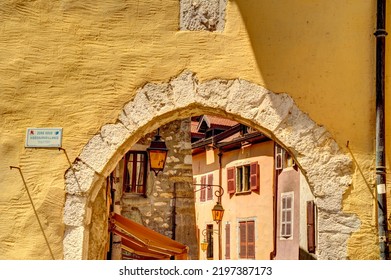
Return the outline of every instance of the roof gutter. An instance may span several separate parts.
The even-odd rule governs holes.
[[[386,190],[386,172],[385,149],[385,40],[387,33],[385,29],[386,13],[386,0],[377,0],[377,26],[376,31],[374,34],[376,38],[376,174],[377,194],[378,230],[380,255],[380,259],[385,260],[389,259],[387,213]]]

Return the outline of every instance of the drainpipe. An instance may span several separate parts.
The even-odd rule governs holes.
[[[377,190],[378,230],[380,257],[381,260],[386,260],[389,258],[387,219],[386,187],[385,134],[385,108],[384,104],[385,94],[385,38],[387,34],[385,29],[386,11],[386,0],[377,0],[377,26],[376,31],[374,34],[376,38],[376,178]]]
[[[218,243],[219,253],[219,260],[222,260],[222,225],[222,221],[218,223],[218,239],[219,245]],[[219,148],[218,158],[219,156],[219,186],[222,186],[222,156],[223,154],[221,150]],[[218,197],[218,202],[219,200],[220,205],[222,205],[221,197],[222,196]]]

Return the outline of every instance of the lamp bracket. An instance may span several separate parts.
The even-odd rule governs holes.
[[[194,192],[196,192],[200,191],[204,189],[209,189],[215,187],[219,188],[219,189],[215,191],[215,196],[219,198],[223,195],[224,191],[224,190],[220,185],[206,184],[195,184],[193,183],[192,185],[198,186],[202,186],[200,188],[195,190]]]

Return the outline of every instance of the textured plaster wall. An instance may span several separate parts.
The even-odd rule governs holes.
[[[242,78],[276,92],[286,92],[310,118],[327,129],[340,147],[344,148],[347,140],[368,181],[372,184],[374,179],[374,52],[375,1],[311,1],[299,0],[289,1],[247,0],[227,1],[224,30],[220,32],[194,31],[179,31],[180,13],[179,0],[159,1],[155,0],[95,1],[3,0],[0,5],[0,93],[2,100],[0,104],[0,180],[1,184],[0,207],[0,259],[46,259],[51,258],[26,195],[21,177],[17,171],[8,169],[11,164],[21,167],[56,259],[64,258],[62,241],[64,237],[63,210],[65,202],[74,205],[85,203],[82,197],[65,200],[64,175],[69,166],[68,158],[72,163],[81,154],[83,147],[101,130],[104,134],[106,124],[115,123],[124,105],[135,96],[136,90],[148,82],[163,82],[175,77],[185,69],[193,71],[201,82],[215,78],[230,79]],[[352,185],[344,192],[343,211],[359,216],[360,228],[353,233],[347,232],[347,257],[354,259],[378,258],[374,188],[367,187],[356,166]],[[26,127],[64,127],[63,147],[67,153],[53,149],[24,149],[24,140]],[[100,167],[93,168],[95,177],[85,176],[86,181],[103,179],[99,173]],[[65,239],[76,245],[85,242],[65,233]],[[82,217],[71,215],[66,223],[78,225]],[[142,132],[138,131],[128,143],[141,136]]]

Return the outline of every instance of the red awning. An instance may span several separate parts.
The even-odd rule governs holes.
[[[182,260],[187,259],[188,250],[187,246],[171,239],[144,226],[113,212],[111,219],[111,231],[121,237],[122,248],[130,253],[147,258],[158,259],[170,259],[171,257]]]

